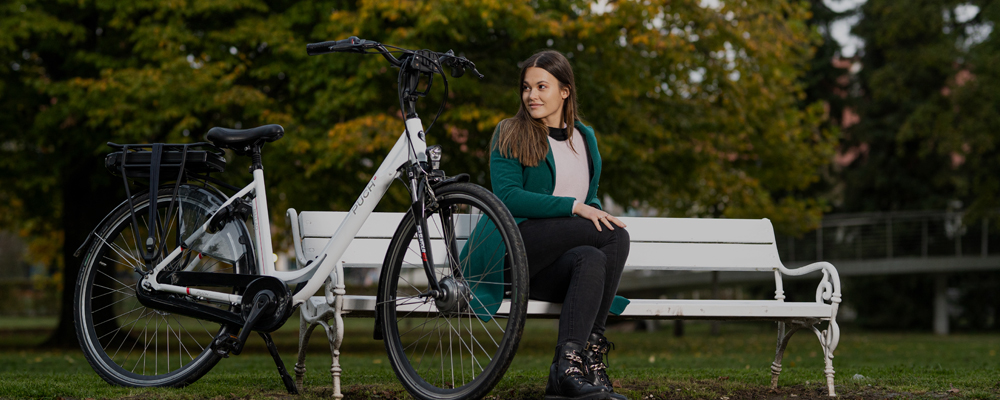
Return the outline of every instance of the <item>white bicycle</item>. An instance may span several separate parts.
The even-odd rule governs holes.
[[[428,93],[435,73],[443,77],[446,66],[456,78],[469,69],[482,78],[472,62],[450,52],[413,51],[355,38],[307,45],[309,55],[342,52],[380,54],[399,70],[399,96],[406,128],[319,256],[312,260],[297,259],[298,269],[290,271],[275,270],[261,153],[264,144],[282,138],[284,130],[276,124],[243,130],[213,128],[206,135],[211,143],[120,145],[106,159],[107,168],[123,178],[128,199],[107,215],[76,252],[84,256],[74,298],[76,331],[84,353],[94,370],[110,384],[133,387],[186,386],[207,373],[221,358],[240,353],[252,330],[264,337],[289,392],[296,392],[268,333],[282,326],[297,307],[318,291],[392,182],[399,178],[410,192],[412,205],[395,232],[380,273],[375,331],[384,341],[393,369],[405,387],[418,399],[480,398],[492,389],[508,368],[522,334],[528,298],[527,263],[520,234],[510,213],[490,191],[469,182],[466,174],[448,177],[440,168],[441,147],[426,145],[423,126],[415,111],[416,101]],[[253,181],[241,189],[209,176],[226,167],[222,147],[252,158]],[[490,254],[491,265],[472,266],[471,254]],[[502,297],[478,295],[486,285],[500,286]],[[132,194],[129,183],[147,188]],[[441,239],[431,243],[430,231]]]

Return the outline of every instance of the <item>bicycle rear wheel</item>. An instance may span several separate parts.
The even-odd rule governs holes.
[[[445,299],[426,296],[430,288],[422,264],[420,247],[416,236],[417,222],[410,212],[405,215],[392,240],[385,262],[377,312],[387,351],[396,375],[413,396],[419,399],[457,399],[480,398],[489,392],[502,377],[514,356],[523,330],[528,298],[527,262],[519,231],[508,210],[491,192],[477,185],[457,182],[435,190],[437,206],[428,210],[427,222],[437,278],[442,290],[450,293]],[[494,260],[477,267],[473,264],[485,259]]]
[[[104,380],[114,385],[134,387],[164,386],[179,387],[192,383],[209,371],[221,358],[211,348],[212,342],[225,326],[145,307],[136,297],[136,285],[147,270],[139,244],[146,238],[151,226],[163,226],[164,236],[156,235],[157,243],[167,242],[163,254],[168,254],[178,246],[181,240],[204,223],[225,200],[222,196],[199,186],[184,184],[179,187],[172,215],[168,214],[174,187],[159,189],[152,203],[157,210],[157,221],[149,221],[150,193],[138,195],[132,198],[139,227],[134,225],[128,203],[118,207],[97,231],[85,256],[75,291],[74,310],[76,332],[87,361]],[[207,234],[183,252],[168,269],[202,272],[257,274],[251,238],[244,222],[235,219],[215,234]],[[208,303],[202,299],[202,303],[229,310],[232,305]],[[204,287],[221,291],[233,289]],[[187,300],[200,301],[190,295]]]

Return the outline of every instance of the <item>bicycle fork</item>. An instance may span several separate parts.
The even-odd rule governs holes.
[[[436,200],[427,196],[433,197],[432,188],[426,183],[427,175],[415,164],[410,169],[408,175],[411,187],[411,212],[415,219],[418,245],[420,249],[422,263],[429,285],[429,290],[421,296],[440,300],[442,296],[446,297],[450,294],[443,292],[450,288],[442,288],[434,266],[434,257],[431,244],[430,231],[428,225],[428,209],[436,204]],[[441,219],[441,233],[444,244],[445,257],[451,258],[448,254],[457,254],[456,234],[453,230],[451,210],[446,207],[439,207],[439,215]],[[452,268],[452,277],[461,279],[462,275],[461,269],[453,259],[449,259],[448,265]]]
[[[418,244],[420,249],[422,264],[431,289],[426,294],[432,298],[437,298],[440,294],[440,286],[434,270],[433,255],[431,252],[431,244],[428,232],[426,200],[427,200],[427,191],[423,189],[425,185],[421,185],[421,181],[426,179],[422,171],[414,171],[420,167],[416,164],[412,164],[408,174],[410,180],[411,192],[411,212],[415,219]]]

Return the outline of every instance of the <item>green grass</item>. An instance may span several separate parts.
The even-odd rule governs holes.
[[[668,325],[657,332],[608,332],[608,337],[617,344],[610,358],[610,372],[620,391],[632,399],[813,398],[822,396],[825,385],[822,355],[816,336],[802,330],[792,340],[786,352],[778,391],[770,391],[770,364],[774,355],[775,332],[773,323],[723,323],[721,336],[709,336],[706,324],[688,323],[686,337],[674,338]],[[861,332],[844,329],[834,362],[837,389],[842,398],[1000,398],[1000,338],[996,335],[953,335],[941,338],[930,334]],[[222,361],[213,371],[191,386],[181,389],[130,389],[109,386],[93,372],[79,351],[36,350],[28,346],[44,339],[33,325],[20,336],[3,321],[0,348],[0,398],[127,398],[134,399],[239,398],[271,398],[286,396],[272,361],[257,338],[252,340],[246,353]],[[381,343],[371,339],[371,320],[349,319],[342,355],[344,393],[351,399],[381,399],[408,398],[388,363]],[[498,398],[542,398],[555,335],[555,321],[529,321],[519,352],[503,380],[490,395]],[[329,398],[331,394],[328,347],[323,335],[314,333],[307,359],[306,392],[298,399]],[[298,323],[294,319],[274,335],[289,370],[295,362]]]
[[[4,316],[0,318],[0,328],[6,331],[13,330],[38,329],[53,329],[57,323],[57,317],[10,317]]]

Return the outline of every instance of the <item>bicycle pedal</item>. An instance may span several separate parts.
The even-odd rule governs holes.
[[[236,352],[237,355],[241,345],[238,336],[229,334],[222,333],[213,342],[213,351],[218,355],[224,358],[228,358],[230,354]]]

